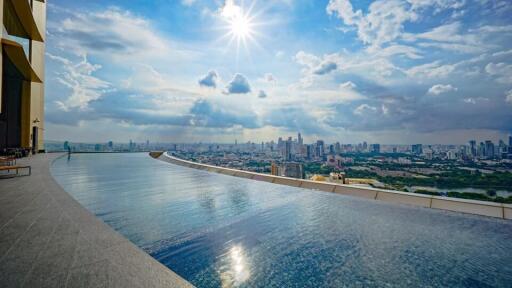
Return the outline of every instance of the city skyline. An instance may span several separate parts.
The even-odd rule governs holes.
[[[95,142],[105,139],[116,141],[126,140],[164,142],[206,142],[261,141],[303,130],[306,141],[348,139],[352,142],[452,144],[465,143],[470,139],[505,139],[512,130],[512,26],[508,17],[512,10],[506,1],[427,1],[405,0],[363,2],[343,0],[319,1],[232,1],[185,0],[181,1],[149,1],[92,0],[85,3],[56,0],[48,5],[47,88],[45,137],[49,140],[69,140],[81,142]]]

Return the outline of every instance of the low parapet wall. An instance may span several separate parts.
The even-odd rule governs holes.
[[[177,158],[165,153],[151,152],[150,154],[153,158],[178,165],[237,177],[283,185],[303,188],[346,195],[395,203],[411,205],[466,213],[506,219],[512,219],[512,205],[490,202],[444,197],[434,196],[412,193],[402,192],[350,185],[339,184],[326,182],[320,182],[276,176],[233,169],[193,162]]]

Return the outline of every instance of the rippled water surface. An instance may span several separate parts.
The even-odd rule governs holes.
[[[152,159],[145,154],[79,154],[57,160],[52,167],[52,173],[63,187],[84,206],[108,224],[165,265],[198,287],[380,287],[384,286],[401,287],[431,286],[440,287],[512,287],[512,221],[397,205],[225,176],[177,166]]]

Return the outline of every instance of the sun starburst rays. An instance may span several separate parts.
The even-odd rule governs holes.
[[[250,51],[249,46],[255,46],[260,49],[261,47],[256,39],[261,36],[257,28],[265,23],[257,22],[256,15],[252,15],[252,11],[254,7],[254,3],[245,11],[243,7],[236,5],[232,1],[226,3],[220,14],[224,24],[219,28],[226,32],[220,37],[219,42],[227,40],[227,48],[229,49],[234,46],[236,50],[237,63],[241,52],[242,48],[250,58]]]

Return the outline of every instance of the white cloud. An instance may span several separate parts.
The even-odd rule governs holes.
[[[420,9],[428,7],[435,7],[436,11],[437,12],[438,12],[443,9],[458,9],[463,8],[466,2],[465,0],[407,0],[407,2],[411,3],[413,9]]]
[[[497,64],[490,62],[492,63],[487,64],[485,68],[485,71],[489,74],[493,76],[495,76],[495,80],[500,83],[507,84],[512,84],[512,64],[507,64],[502,62],[500,63],[495,63]]]
[[[420,59],[424,57],[421,55],[421,51],[416,48],[411,46],[401,45],[392,45],[385,48],[376,50],[377,51],[368,51],[375,54],[379,56],[385,57],[385,58],[397,55],[403,55],[411,59]]]
[[[512,104],[512,89],[510,90],[509,90],[505,93],[506,99],[505,97],[505,101],[511,104]]]
[[[420,65],[412,67],[405,71],[408,76],[410,77],[422,79],[425,78],[441,78],[445,77],[451,73],[455,70],[456,66],[452,64],[448,64],[442,65],[439,60],[434,62]]]
[[[329,15],[336,15],[343,21],[345,25],[358,27],[358,37],[363,43],[375,46],[381,46],[382,44],[390,42],[400,37],[403,32],[403,27],[405,22],[413,22],[417,20],[418,16],[409,6],[406,1],[394,0],[379,0],[371,3],[368,9],[368,12],[365,16],[361,10],[354,11],[352,5],[349,0],[330,0],[326,9]]]
[[[315,79],[324,75],[328,74],[332,72],[338,68],[338,64],[341,60],[339,54],[336,53],[332,54],[326,54],[321,58],[317,56],[303,51],[299,51],[294,58],[297,63],[303,66],[302,72],[303,76],[300,82],[301,82],[302,87],[310,87],[313,83]]]
[[[268,96],[266,92],[262,90],[260,90],[258,94],[258,98],[266,98]]]
[[[120,63],[124,65],[134,63],[146,63],[151,60],[170,62],[191,60],[198,56],[198,52],[192,51],[187,48],[180,48],[178,43],[171,41],[157,31],[150,20],[133,14],[129,11],[111,7],[100,11],[66,11],[66,18],[59,20],[48,20],[48,31],[52,44],[64,51],[80,56],[85,54],[93,56],[99,56],[108,61]]]
[[[512,33],[512,25],[498,26],[492,26],[487,25],[480,27],[478,29],[474,29],[478,32],[485,33]]]
[[[366,98],[365,96],[360,93],[356,90],[357,86],[357,85],[350,81],[347,81],[347,82],[340,84],[339,89],[341,97],[340,96],[341,100],[346,101],[351,101],[358,100]]]
[[[225,91],[226,94],[246,94],[252,91],[249,83],[247,79],[244,75],[238,73],[236,74],[235,74],[233,78],[228,84]]]
[[[428,91],[428,94],[433,95],[439,95],[445,93],[456,91],[459,89],[449,84],[445,85],[446,84],[435,84],[437,85],[433,85]]]
[[[236,5],[234,0],[226,0],[224,4],[220,9],[220,15],[225,18],[230,19],[235,18],[240,16],[242,12],[242,8],[238,5]]]
[[[217,72],[213,70],[210,70],[209,72],[198,80],[198,84],[202,87],[216,88],[218,84],[219,78],[220,78]]]
[[[374,113],[378,111],[377,107],[371,106],[367,104],[363,104],[359,106],[354,110],[354,114],[359,115],[363,115],[369,113]]]
[[[111,84],[93,75],[97,71],[101,69],[101,65],[91,64],[84,55],[80,62],[74,63],[70,60],[63,57],[55,56],[51,54],[47,53],[48,57],[53,60],[61,63],[63,69],[63,73],[58,73],[56,79],[63,86],[71,90],[71,95],[64,101],[55,101],[61,110],[67,111],[73,108],[86,109],[89,103],[102,97],[104,93],[108,92],[112,90]]]

